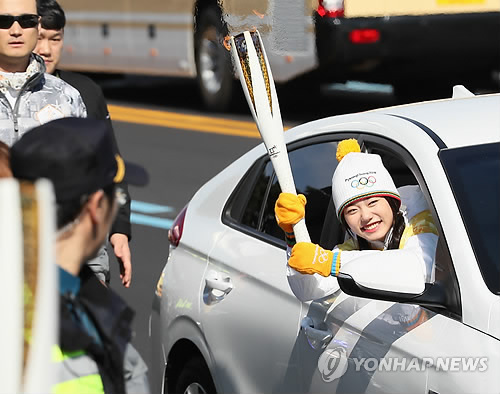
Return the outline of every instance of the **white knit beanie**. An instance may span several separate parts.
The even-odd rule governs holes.
[[[383,164],[380,156],[375,154],[361,153],[359,145],[355,139],[342,140],[337,147],[337,159],[339,163],[333,175],[332,182],[332,196],[338,218],[341,218],[344,208],[350,204],[364,198],[375,196],[381,196],[392,197],[396,199],[400,202],[400,197],[393,180],[389,173]]]

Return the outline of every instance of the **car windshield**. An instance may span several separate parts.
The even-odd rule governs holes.
[[[441,150],[440,157],[445,169],[460,210],[484,280],[490,291],[496,294],[500,294],[500,261],[498,257],[500,253],[500,167],[500,143],[494,143],[467,147]]]

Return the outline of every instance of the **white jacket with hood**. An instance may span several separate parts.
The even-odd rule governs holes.
[[[334,251],[341,251],[341,269],[355,259],[369,255],[373,257],[373,264],[377,264],[388,253],[397,253],[399,258],[403,259],[410,254],[417,257],[422,262],[422,272],[427,283],[432,283],[434,279],[434,260],[438,239],[437,230],[434,224],[426,201],[419,186],[413,185],[398,188],[402,203],[401,208],[404,214],[406,226],[400,245],[400,249],[394,250],[357,250],[357,242],[351,239],[342,244],[335,247]],[[290,287],[297,298],[304,302],[322,298],[330,295],[340,289],[335,276],[324,277],[318,274],[302,274],[287,265],[287,274]],[[427,230],[421,231],[410,231],[419,226]],[[287,248],[287,260],[290,256],[291,248]]]
[[[42,58],[35,54],[31,54],[30,64],[37,61],[37,71],[27,79],[17,93],[16,101],[12,104],[4,93],[0,90],[0,140],[11,146],[25,133],[35,127],[56,119],[66,117],[87,117],[86,108],[78,91],[64,81],[45,72],[45,64]]]

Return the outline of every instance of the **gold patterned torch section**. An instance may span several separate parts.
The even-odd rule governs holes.
[[[244,36],[244,32],[234,36],[234,40],[236,47],[236,49],[241,66],[244,77],[251,100],[255,111],[256,111],[252,82],[251,81],[251,73],[248,56],[248,51],[246,41]]]
[[[256,31],[250,33],[251,37],[259,59],[260,65],[266,88],[271,114],[273,114],[273,107],[272,102],[271,89],[269,77],[268,70],[259,35],[260,34]]]
[[[20,182],[22,214],[22,223],[24,243],[24,341],[23,366],[26,366],[32,335],[33,322],[35,310],[35,303],[37,287],[39,246],[38,243],[38,205],[36,195],[36,190],[34,184],[25,182]]]

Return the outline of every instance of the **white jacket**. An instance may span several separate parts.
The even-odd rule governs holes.
[[[405,221],[407,225],[400,244],[402,248],[395,250],[355,250],[357,244],[351,239],[342,244],[336,246],[333,251],[341,250],[341,269],[355,259],[369,255],[373,256],[373,265],[389,253],[399,254],[398,258],[404,259],[405,255],[411,254],[421,261],[423,274],[427,283],[432,283],[434,279],[434,260],[438,240],[437,231],[431,232],[420,232],[413,236],[409,225],[418,220],[429,208],[419,186],[413,185],[398,188],[402,203],[401,209],[404,213]],[[332,276],[324,277],[318,274],[309,275],[300,273],[287,265],[287,275],[290,287],[297,298],[304,302],[321,298],[328,296],[340,289],[336,278]],[[435,227],[433,223],[426,221],[424,225]],[[291,249],[287,248],[287,261],[290,256]]]
[[[78,91],[62,80],[45,72],[45,65],[43,59],[36,54],[32,54],[32,61],[38,62],[39,68],[37,72],[27,80],[21,89],[13,106],[5,95],[0,91],[0,140],[11,146],[32,128],[56,119],[66,117],[87,117],[86,108]]]

